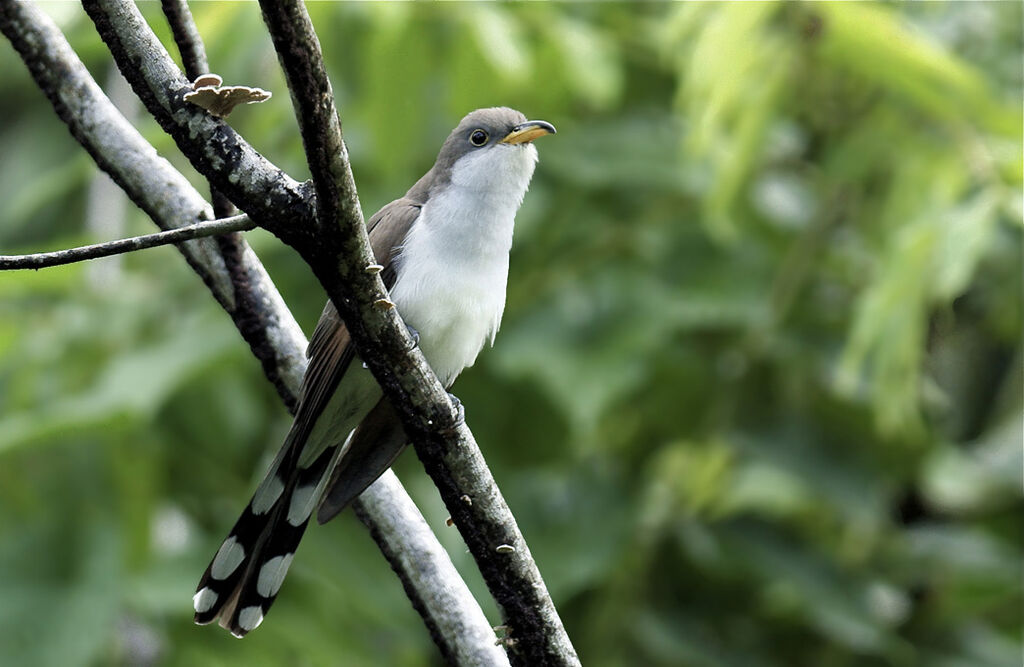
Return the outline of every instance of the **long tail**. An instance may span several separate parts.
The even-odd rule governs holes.
[[[306,439],[299,434],[290,433],[276,460],[203,575],[193,599],[196,624],[207,624],[216,620],[239,639],[259,625],[275,600],[312,513],[323,492],[342,447],[328,446],[308,467],[297,466],[297,456],[302,447],[297,438]]]

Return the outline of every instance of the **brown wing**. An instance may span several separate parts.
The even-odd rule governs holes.
[[[302,426],[307,434],[326,405],[355,355],[348,331],[332,302],[328,300],[307,349],[309,362],[303,382],[302,394],[296,417],[296,426]],[[388,290],[393,286],[395,278],[393,258],[413,222],[418,217],[422,204],[407,198],[402,198],[392,202],[376,213],[370,220],[368,224],[371,247],[377,262],[383,264],[382,278]]]
[[[347,450],[333,472],[318,514],[318,519],[322,524],[334,516],[390,467],[405,446],[405,435],[387,400],[383,398],[357,429]],[[308,396],[316,396],[316,411],[310,415],[318,415],[350,363],[354,353],[347,331],[332,302],[328,301],[307,352],[311,362],[304,383],[303,404]],[[386,206],[372,218],[368,226],[372,248],[376,259],[385,267],[381,275],[386,287],[390,289],[395,283],[394,255],[404,239],[413,221],[418,217],[422,204],[409,198],[402,198]],[[332,377],[325,376],[328,368]]]

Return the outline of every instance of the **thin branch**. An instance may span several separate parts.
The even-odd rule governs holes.
[[[393,403],[428,473],[432,477],[503,613],[513,641],[507,644],[510,661],[516,665],[579,665],[579,661],[516,522],[487,467],[469,428],[455,418],[444,388],[411,341],[395,310],[375,306],[387,295],[377,273],[363,270],[375,261],[371,253],[334,102],[316,34],[303,4],[297,0],[261,0],[261,7],[291,93],[317,195],[319,234],[326,248],[306,257],[341,313],[361,355]],[[338,282],[328,280],[336,267]]]
[[[30,3],[0,0],[0,29],[21,56],[33,78],[75,138],[96,162],[161,229],[213,219],[209,204],[173,166],[161,156],[117,110],[90,75],[53,21]],[[237,294],[226,261],[214,239],[198,239],[179,246],[188,262],[227,311],[286,403],[295,400],[287,386],[300,384],[306,361],[302,350],[294,351],[275,345],[275,341],[303,339],[303,335],[261,265],[246,244],[242,251],[246,290]],[[253,315],[249,302],[260,305],[273,319],[261,321]]]
[[[201,238],[254,229],[256,225],[244,214],[229,218],[193,224],[167,231],[56,251],[16,256],[0,256],[0,271],[6,270],[29,269],[35,270],[141,250]]]
[[[161,0],[161,5],[170,27],[181,57],[186,77],[193,81],[201,75],[209,73],[210,69],[205,47],[186,0]],[[229,199],[211,183],[210,192],[215,215],[219,218],[229,217],[237,211]],[[219,239],[222,251],[229,253],[234,251],[237,244],[238,236]]]
[[[179,49],[186,77],[194,81],[199,75],[209,73],[209,66],[203,42],[194,21],[186,0],[161,0],[161,6],[170,26],[175,43]]]
[[[31,4],[0,0],[0,30],[9,38],[22,57],[36,81],[75,136],[105,170],[112,175],[133,200],[163,226],[205,206],[200,195],[125,122],[95,84],[54,23]],[[395,475],[390,470],[364,492],[356,502],[357,511],[407,589],[414,591],[418,609],[427,608],[433,619],[443,619],[449,642],[469,655],[486,656],[494,635],[489,623],[434,534],[421,529],[424,522]],[[214,253],[193,254],[196,241],[178,246],[249,341],[253,321],[261,323],[262,349],[270,353],[264,356],[250,343],[286,405],[294,410],[305,368],[306,340],[251,248],[242,241],[237,263],[247,279],[233,292],[219,291],[230,283],[222,258]],[[247,162],[240,161],[220,163],[222,180],[246,182],[237,192],[249,193],[245,172],[230,171]],[[275,211],[273,198],[262,210],[270,219],[284,219],[289,211],[285,196],[285,210]],[[163,48],[148,54],[154,62],[170,60]],[[461,664],[492,664],[485,656]],[[254,180],[263,184],[273,176],[269,171]],[[97,128],[108,128],[100,141],[95,132]],[[133,71],[135,81],[145,81],[139,72]],[[290,179],[283,177],[278,182],[287,186]],[[310,206],[304,196],[299,199],[303,206]],[[226,139],[222,146],[234,145]]]
[[[265,311],[248,288],[248,274],[244,259],[247,245],[239,233],[216,237],[216,241],[238,304],[236,321],[243,336],[255,350],[263,349],[268,322],[264,322]],[[194,81],[200,76],[210,71],[204,45],[186,0],[161,0],[161,5],[170,27],[188,79]],[[237,210],[231,201],[212,181],[208,181],[212,206],[216,217],[221,218],[236,214]],[[297,396],[290,392],[285,401],[290,410],[297,408]],[[271,379],[276,371],[274,365],[264,363],[264,370]]]

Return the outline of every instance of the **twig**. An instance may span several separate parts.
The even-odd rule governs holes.
[[[37,82],[74,135],[135,202],[162,226],[183,218],[188,212],[205,210],[201,196],[123,120],[97,86],[53,22],[30,4],[0,0],[0,30],[11,40]],[[423,518],[407,511],[396,512],[396,506],[413,506],[395,475],[389,470],[355,502],[383,553],[405,554],[403,559],[389,559],[407,590],[415,591],[415,601],[441,622],[451,644],[477,660],[460,664],[492,664],[484,647],[492,645],[494,634],[484,615],[434,534],[420,530]],[[250,302],[259,312],[266,355],[261,358],[265,372],[291,410],[296,404],[304,371],[306,340],[257,258],[243,241],[239,262],[248,281],[233,295],[223,261],[215,252],[198,254],[191,243],[178,246],[242,331],[250,327],[251,312],[242,305]],[[241,165],[252,167],[255,163],[237,160],[220,163],[222,180],[243,182],[236,192],[249,193],[246,171],[231,171]],[[280,197],[260,209],[270,219],[286,218],[288,197]],[[147,54],[146,59],[162,63],[170,58],[157,41],[158,49]],[[272,171],[255,178],[257,184],[273,179]],[[135,70],[128,69],[136,83],[146,80]],[[290,179],[283,175],[278,181],[288,191]],[[282,200],[287,204],[282,212],[272,207]],[[437,572],[435,577],[422,577],[422,572]],[[220,146],[234,146],[233,140],[224,140]],[[304,197],[299,197],[300,207],[309,205]],[[152,36],[147,25],[143,31]]]
[[[304,5],[296,0],[260,0],[265,19],[289,86],[317,195],[319,235],[336,257],[320,253],[306,258],[320,277],[336,266],[340,284],[324,283],[358,346],[360,353],[397,409],[427,471],[431,475],[503,613],[513,641],[507,644],[510,661],[516,665],[579,665],[579,661],[528,548],[467,426],[455,419],[446,392],[418,349],[413,345],[395,310],[374,308],[374,302],[386,295],[378,275],[362,269],[373,262],[330,85],[323,65],[319,43]]]
[[[187,78],[193,81],[199,76],[210,72],[209,64],[204,45],[186,0],[161,0],[161,6],[170,26],[175,43],[179,51]],[[216,217],[221,218],[233,215],[236,211],[230,200],[219,190],[211,184],[211,201]],[[220,238],[221,249],[226,253],[236,251],[237,237]]]
[[[57,251],[15,256],[0,256],[0,270],[31,269],[35,270],[104,257],[201,238],[233,232],[252,230],[255,226],[246,215],[238,215],[230,218],[198,223],[166,231]]]

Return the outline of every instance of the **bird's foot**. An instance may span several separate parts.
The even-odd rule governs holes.
[[[448,396],[452,404],[455,417],[455,426],[462,426],[465,422],[465,409],[460,399],[452,393],[448,392]]]
[[[406,327],[409,334],[413,341],[413,346],[409,349],[416,349],[419,345],[420,339],[420,335],[417,330],[406,323]]]

